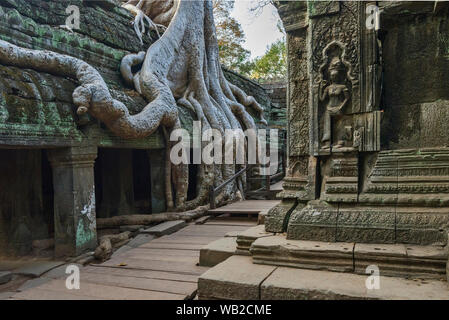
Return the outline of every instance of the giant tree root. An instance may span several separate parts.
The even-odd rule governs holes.
[[[201,123],[203,128],[217,129],[221,134],[226,130],[256,129],[256,124],[245,108],[250,107],[259,112],[263,123],[263,110],[255,100],[228,82],[224,77],[219,60],[218,44],[213,16],[213,6],[211,0],[131,0],[127,3],[133,6],[138,15],[138,21],[146,20],[145,15],[156,23],[168,27],[162,36],[150,46],[146,53],[133,54],[124,58],[120,69],[127,84],[133,86],[149,103],[140,113],[132,115],[123,103],[113,98],[104,80],[96,69],[79,59],[54,52],[24,49],[0,39],[0,64],[32,69],[77,80],[79,84],[73,94],[73,101],[79,116],[88,113],[105,124],[113,133],[120,137],[137,139],[149,136],[162,126],[167,132],[167,138],[176,129],[182,128],[177,108],[184,105],[195,111],[197,118]],[[167,156],[166,167],[166,201],[169,212],[176,207],[180,211],[206,204],[209,186],[221,184],[236,173],[236,164],[207,166],[201,163],[197,176],[198,184],[198,198],[187,202],[187,194],[189,179],[187,165],[172,165]],[[236,199],[239,183],[232,182],[223,189],[220,200]],[[149,223],[183,218],[183,214],[166,214],[161,215],[145,216]],[[137,24],[136,32],[142,33],[142,24]],[[173,143],[167,141],[167,152]],[[137,72],[134,67],[141,64],[141,69]],[[134,221],[130,224],[143,224]]]
[[[118,216],[110,218],[105,218],[97,219],[97,228],[100,229],[114,228],[119,227],[125,225],[147,225],[155,223],[160,223],[162,222],[179,220],[190,221],[201,217],[206,214],[210,207],[209,205],[204,206],[189,211],[183,212],[169,212],[157,214],[147,215],[136,215]]]
[[[99,242],[100,244],[95,251],[94,256],[97,260],[104,261],[108,260],[112,256],[114,248],[120,247],[126,243],[130,238],[131,232],[127,232],[129,231],[116,235],[107,235],[102,237]]]

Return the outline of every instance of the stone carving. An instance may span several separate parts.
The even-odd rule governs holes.
[[[286,11],[281,11],[281,16],[287,23],[289,40],[300,33],[293,26],[302,26],[301,34],[307,34],[307,54],[300,55],[289,52],[290,65],[302,65],[307,56],[309,75],[309,142],[312,157],[315,161],[315,166],[309,166],[305,174],[305,159],[297,152],[306,134],[290,130],[290,169],[285,181],[283,199],[297,199],[300,205],[291,213],[287,237],[293,239],[330,241],[352,241],[381,243],[446,244],[449,225],[449,184],[447,139],[443,141],[445,134],[436,134],[435,141],[429,142],[423,137],[419,144],[428,148],[404,150],[382,150],[382,148],[405,144],[409,136],[424,137],[438,130],[430,130],[428,124],[421,124],[435,110],[428,106],[407,123],[398,124],[394,130],[402,132],[402,142],[392,141],[399,135],[389,136],[384,119],[399,114],[397,110],[388,110],[403,102],[403,111],[412,109],[410,98],[405,99],[403,92],[395,92],[396,86],[414,97],[412,90],[421,91],[406,68],[410,63],[403,63],[407,77],[398,76],[399,85],[393,82],[393,70],[398,58],[394,45],[398,35],[408,31],[411,27],[406,24],[395,25],[397,16],[388,16],[388,23],[395,26],[394,32],[385,24],[385,31],[367,28],[366,23],[368,17],[367,6],[371,4],[357,1],[308,2],[307,7],[309,18],[308,23],[293,23]],[[423,5],[412,7],[402,3],[395,5],[399,8],[407,7],[411,15],[427,12]],[[314,200],[306,199],[301,191],[313,185],[321,190],[316,190]],[[434,57],[439,54],[420,50],[414,54],[436,60],[435,64],[444,69]],[[390,87],[383,92],[382,74],[388,70]],[[300,114],[290,118],[289,128],[299,127]],[[294,96],[307,91],[291,85],[289,95]],[[445,116],[437,120],[433,117],[432,123],[444,123]],[[299,82],[289,73],[289,81]],[[418,46],[410,45],[409,50],[417,50]],[[438,20],[448,15],[440,12]],[[437,97],[433,99],[444,99],[445,95]],[[301,110],[293,104],[295,112]],[[388,39],[390,30],[394,34]],[[295,17],[302,16],[296,12]]]
[[[332,144],[332,149],[340,149],[348,146],[352,139],[351,133],[352,129],[351,126],[347,126],[344,118],[345,110],[350,101],[351,95],[350,89],[352,86],[351,66],[345,59],[345,49],[344,45],[336,41],[332,41],[323,51],[323,64],[320,68],[320,73],[321,79],[319,82],[319,99],[320,103],[325,105],[324,109],[322,129],[321,146],[321,151],[330,151]]]

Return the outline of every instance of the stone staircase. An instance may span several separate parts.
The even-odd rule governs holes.
[[[449,288],[446,281],[447,249],[440,246],[423,246],[399,244],[376,244],[287,240],[285,234],[266,233],[263,224],[240,233],[233,233],[208,245],[200,251],[200,265],[215,266],[199,278],[198,293],[200,299],[377,299],[449,299]],[[366,283],[371,275],[367,267],[377,266],[380,276],[380,289],[368,289]]]

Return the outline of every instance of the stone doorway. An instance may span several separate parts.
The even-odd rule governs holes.
[[[41,149],[28,150],[24,149],[0,149],[0,256],[27,256],[52,257],[54,253],[54,198],[52,172],[46,151]]]
[[[98,156],[94,166],[95,175],[96,205],[98,218],[108,218],[120,215],[159,213],[165,211],[164,178],[164,150],[117,149],[111,148],[98,148]]]

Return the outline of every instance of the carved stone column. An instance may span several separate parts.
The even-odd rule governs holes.
[[[97,147],[82,147],[74,147],[61,149],[49,150],[48,153],[53,170],[54,198],[55,240],[55,257],[70,256],[76,256],[82,254],[84,251],[94,249],[97,244],[95,199],[94,168],[94,162],[97,156]]]
[[[310,141],[309,137],[310,127],[309,92],[308,49],[309,26],[307,15],[307,2],[285,2],[277,4],[279,13],[283,21],[287,36],[288,73],[287,112],[288,130],[287,171],[281,195],[283,200],[281,204],[270,211],[265,219],[266,231],[271,232],[285,232],[291,212],[298,207],[303,207],[305,202],[315,199],[316,193],[316,166],[317,162],[315,157],[310,157]]]

